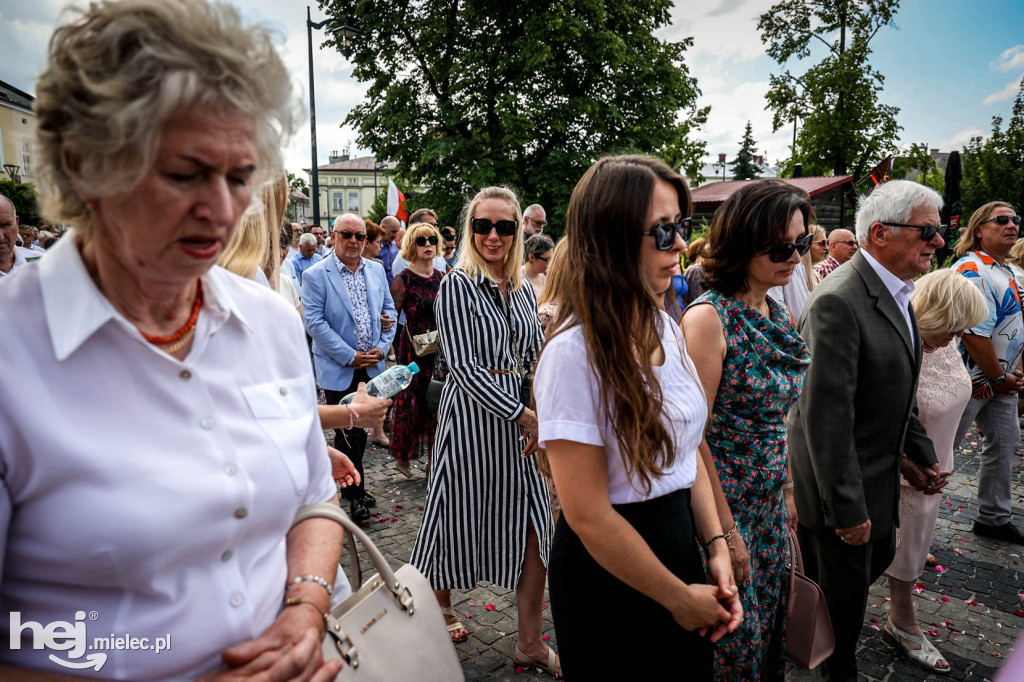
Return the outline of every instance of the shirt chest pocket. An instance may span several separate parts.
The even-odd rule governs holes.
[[[287,468],[292,479],[296,495],[304,495],[309,482],[309,457],[307,452],[311,430],[317,417],[315,396],[305,378],[295,378],[242,387],[241,391],[256,421],[274,446]]]

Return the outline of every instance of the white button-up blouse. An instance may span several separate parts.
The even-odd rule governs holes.
[[[315,386],[301,323],[292,308],[271,290],[215,267],[202,277],[204,300],[190,356],[182,362],[153,347],[110,304],[89,278],[73,238],[64,238],[40,261],[0,288],[0,643],[0,661],[69,674],[51,658],[82,664],[94,652],[108,655],[98,676],[142,680],[192,679],[219,667],[221,650],[259,635],[280,612],[286,577],[285,536],[299,506],[331,499],[335,490],[317,413]],[[35,633],[26,621],[42,626],[61,621],[86,628],[86,650],[32,649]],[[148,638],[149,650],[104,649],[103,638]],[[20,623],[20,646],[12,648],[11,622]],[[154,652],[155,638],[165,638],[165,651]]]

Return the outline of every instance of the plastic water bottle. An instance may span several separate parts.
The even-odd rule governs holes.
[[[406,366],[397,365],[387,370],[369,381],[366,385],[367,394],[371,397],[389,398],[408,387],[412,382],[413,376],[419,372],[419,366],[413,362]],[[357,393],[353,392],[343,397],[338,405],[348,405],[355,397]]]

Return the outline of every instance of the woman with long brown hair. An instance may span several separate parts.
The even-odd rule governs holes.
[[[719,524],[710,484],[698,454],[708,407],[680,331],[662,307],[662,295],[670,288],[689,229],[690,195],[683,179],[660,161],[644,156],[606,157],[593,165],[576,186],[568,207],[566,259],[571,263],[556,293],[560,310],[537,367],[534,388],[541,440],[559,491],[563,512],[557,526],[549,568],[549,590],[564,672],[569,679],[602,679],[619,674],[660,676],[684,662],[693,679],[711,679],[711,642],[737,627],[742,617],[727,546]],[[610,610],[624,615],[638,636],[621,633],[613,646],[621,655],[610,655],[608,639],[595,634],[594,623],[607,622]],[[697,544],[703,543],[709,559],[705,574]]]

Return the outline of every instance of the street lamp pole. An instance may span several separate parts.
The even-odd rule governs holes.
[[[341,22],[342,26],[332,30],[339,34],[342,39],[342,54],[348,59],[352,53],[351,39],[362,34],[359,30],[350,26],[343,20],[331,17],[319,22],[312,22],[309,5],[307,7],[307,29],[308,51],[310,108],[311,144],[311,175],[312,185],[311,196],[313,219],[312,225],[320,226],[319,193],[317,158],[315,102],[313,57],[312,42],[312,29],[318,30],[333,22]]]

